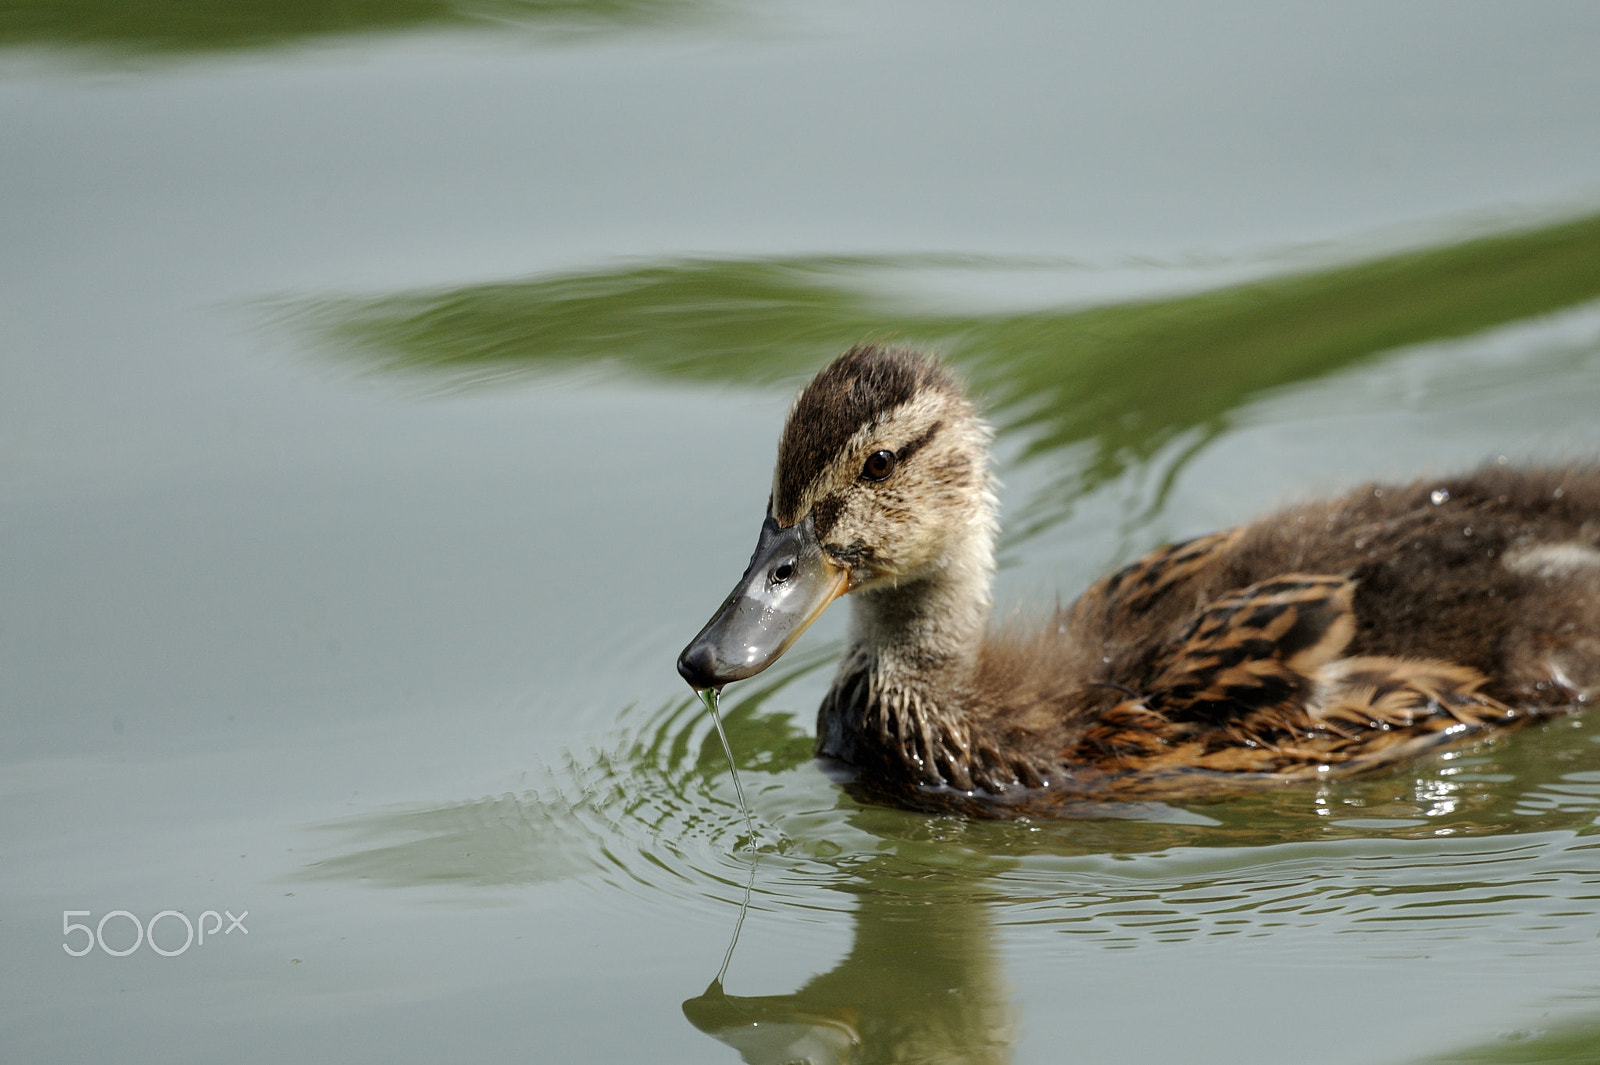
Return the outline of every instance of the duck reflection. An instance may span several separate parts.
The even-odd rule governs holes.
[[[683,1003],[684,1016],[698,1029],[733,1048],[748,1065],[772,1065],[895,1062],[999,1063],[1009,1061],[1017,1029],[1017,1013],[1000,969],[985,883],[992,869],[935,876],[895,867],[895,859],[887,857],[866,866],[859,878],[836,888],[856,897],[855,932],[851,950],[839,964],[788,995],[740,996],[726,993],[721,972],[703,993]]]
[[[1026,920],[1030,939],[1067,933],[1063,949],[1144,947],[1211,936],[1329,934],[1385,944],[1496,935],[1507,951],[1562,950],[1596,933],[1592,848],[1600,806],[1600,747],[1586,718],[1565,719],[1443,755],[1390,776],[1248,795],[1181,808],[1093,805],[1076,818],[1031,824],[933,817],[863,803],[815,769],[809,737],[785,707],[812,703],[811,694],[782,687],[823,668],[834,649],[823,648],[725,706],[725,722],[761,828],[762,857],[743,895],[780,926],[792,944],[822,915],[849,914],[853,940],[840,962],[785,995],[739,995],[739,975],[762,961],[734,945],[709,987],[682,1004],[685,1019],[748,1063],[927,1061],[985,1063],[1009,1061],[1021,1032],[1021,1000],[1007,983],[1001,927]],[[625,712],[605,745],[569,754],[520,793],[369,812],[313,827],[323,857],[298,870],[296,878],[427,892],[456,904],[521,899],[523,888],[576,878],[612,894],[641,894],[664,912],[736,905],[750,868],[723,750],[699,705],[685,695],[657,708]],[[1508,924],[1508,907],[1529,920]]]

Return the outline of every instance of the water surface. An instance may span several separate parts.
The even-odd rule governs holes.
[[[969,378],[995,423],[1005,519],[998,597],[1003,611],[1041,612],[1140,551],[1324,490],[1493,462],[1593,456],[1600,447],[1599,18],[1578,6],[1014,7],[978,17],[960,6],[507,3],[283,6],[11,4],[0,24],[0,735],[0,1046],[18,1060],[974,1061],[1582,1062],[1600,1055],[1600,751],[1593,714],[1555,720],[1372,778],[1187,804],[1086,807],[1059,823],[980,824],[859,805],[812,763],[810,728],[844,630],[836,608],[774,669],[725,693],[726,724],[758,830],[753,850],[713,726],[671,665],[742,566],[759,524],[777,432],[794,388],[841,347],[881,338],[939,349]],[[182,953],[70,954],[63,924],[116,912],[249,915]],[[133,942],[128,917],[102,928],[113,951]]]

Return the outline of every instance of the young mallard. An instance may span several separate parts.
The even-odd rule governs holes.
[[[989,431],[953,377],[932,357],[863,345],[833,361],[800,393],[784,428],[766,517],[754,555],[738,586],[677,660],[680,675],[699,689],[756,675],[777,659],[832,600],[849,592],[855,605],[846,653],[818,716],[817,755],[853,767],[858,788],[885,802],[995,816],[1044,812],[1068,798],[1194,795],[1223,785],[1320,779],[1388,765],[1457,738],[1583,703],[1600,691],[1600,467],[1512,470],[1495,465],[1461,477],[1361,488],[1333,500],[1289,508],[1255,523],[1162,548],[1099,581],[1037,631],[988,633],[996,508],[987,456]]]

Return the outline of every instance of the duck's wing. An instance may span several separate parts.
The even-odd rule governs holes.
[[[1265,742],[1309,731],[1312,723],[1305,709],[1315,690],[1317,671],[1345,648],[1354,633],[1353,582],[1341,576],[1287,574],[1214,599],[1178,626],[1176,634],[1157,652],[1132,697],[1102,711],[1083,735],[1084,753],[1134,762],[1177,760],[1190,763],[1205,754],[1232,748],[1260,749]],[[1185,544],[1144,560],[1121,581],[1110,579],[1125,597],[1129,590],[1162,585],[1162,575],[1182,566]]]
[[[1196,721],[1227,727],[1252,722],[1251,732],[1262,726],[1281,728],[1301,724],[1320,669],[1342,652],[1356,631],[1352,602],[1355,584],[1346,577],[1288,573],[1221,597],[1200,610],[1180,631],[1157,661],[1145,686],[1146,704],[1175,721]],[[1255,721],[1266,714],[1278,721]]]
[[[1403,659],[1379,656],[1363,656],[1338,659],[1325,665],[1319,673],[1318,699],[1312,709],[1320,725],[1341,736],[1357,735],[1366,730],[1428,729],[1457,731],[1456,724],[1470,728],[1510,720],[1531,712],[1510,707],[1479,691],[1488,678],[1473,668],[1439,660]]]
[[[1316,671],[1344,650],[1355,632],[1355,612],[1349,607],[1356,585],[1349,578],[1287,573],[1214,600],[1188,621],[1158,660],[1146,686],[1147,702],[1180,720],[1222,721],[1259,708],[1305,701]]]
[[[1474,669],[1446,662],[1374,656],[1340,657],[1355,633],[1354,582],[1343,576],[1288,573],[1223,596],[1197,611],[1158,656],[1139,695],[1107,710],[1084,739],[1131,768],[1193,768],[1287,776],[1366,768],[1415,754],[1424,745],[1516,715],[1510,709],[1478,691],[1487,679]]]

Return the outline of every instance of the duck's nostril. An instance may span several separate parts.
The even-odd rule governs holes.
[[[772,572],[772,579],[774,583],[783,583],[790,579],[794,572],[795,566],[793,561],[786,560],[778,566]]]

